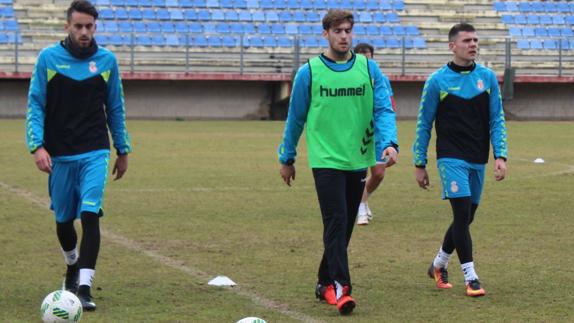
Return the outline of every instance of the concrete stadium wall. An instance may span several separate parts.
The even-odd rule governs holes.
[[[157,119],[265,119],[279,114],[272,112],[273,98],[278,96],[280,82],[266,81],[192,81],[124,80],[124,86],[128,118]],[[504,103],[508,120],[574,120],[574,85],[570,83],[515,83],[514,99]],[[0,117],[9,118],[20,118],[25,116],[27,101],[28,81],[17,79],[1,79],[0,84]],[[398,109],[397,116],[401,119],[414,119],[417,115],[423,82],[397,82],[392,83]]]

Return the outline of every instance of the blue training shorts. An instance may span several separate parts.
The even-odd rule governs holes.
[[[53,163],[52,172],[49,177],[49,191],[51,199],[51,208],[55,214],[56,222],[61,223],[65,223],[80,217],[81,212],[90,212],[99,214],[102,206],[104,191],[108,173],[108,167],[110,155],[109,150],[99,150],[76,156],[62,157],[53,158]]]
[[[485,164],[470,163],[460,159],[450,158],[440,158],[437,162],[440,177],[443,189],[442,190],[442,198],[444,199],[464,197],[470,197],[473,204],[479,204],[484,182]]]

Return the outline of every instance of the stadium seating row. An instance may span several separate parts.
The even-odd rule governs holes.
[[[522,27],[524,28],[516,27],[510,27],[509,30],[510,35],[514,37],[531,37],[535,36],[540,37],[574,37],[574,31],[570,28],[555,28],[535,27],[537,28],[529,27]]]
[[[0,0],[0,4],[7,4],[12,5],[13,3],[13,1],[11,0]]]
[[[99,44],[106,45],[119,45],[164,46],[178,46],[205,47],[236,47],[240,46],[243,40],[243,47],[293,47],[295,38],[283,36],[255,36],[243,37],[243,39],[239,36],[215,36],[175,34],[164,35],[160,33],[152,34],[138,34],[134,35],[126,34],[107,34],[99,33],[96,37]],[[378,37],[375,39],[366,39],[356,38],[354,43],[365,42],[371,43],[377,48],[401,48],[403,43],[402,38],[391,37],[385,38]],[[302,37],[299,44],[303,47],[322,47],[326,46],[326,41],[320,37]],[[422,38],[405,38],[404,41],[405,48],[409,49],[416,48],[426,48],[426,41]]]
[[[169,33],[178,32],[183,33],[187,32],[198,33],[213,33],[252,34],[256,33],[265,34],[320,34],[323,29],[321,24],[281,24],[275,23],[271,24],[265,23],[256,24],[246,23],[219,23],[209,22],[205,23],[167,22],[161,22],[153,21],[145,23],[140,21],[131,22],[127,21],[101,21],[98,26],[99,31],[106,32],[124,32],[128,33],[132,32],[141,33]],[[417,26],[407,26],[397,25],[393,26],[385,25],[370,24],[366,25],[356,25],[353,32],[358,35],[370,35],[401,36],[405,35],[412,36],[418,36],[420,32]]]
[[[501,18],[503,23],[508,24],[516,24],[547,25],[563,25],[565,24],[574,25],[574,15],[502,15]]]
[[[334,8],[342,8],[360,10],[404,10],[404,0],[97,0],[93,2],[98,6],[133,7],[149,8],[150,7],[163,8],[167,7],[172,8],[228,8],[245,9],[249,8],[254,9],[258,8],[277,9],[315,9],[324,10]]]
[[[16,32],[12,32],[0,31],[0,44],[12,44],[16,42],[17,41],[18,43],[22,43],[22,39],[20,35]]]
[[[15,31],[19,30],[19,26],[17,21],[13,20],[0,20],[0,31],[5,30],[11,31]]]
[[[559,40],[553,39],[521,39],[517,40],[517,48],[522,49],[543,49],[554,50],[558,49],[560,44],[561,44],[563,50],[574,50],[574,39],[568,39],[564,38]]]
[[[14,16],[14,11],[12,6],[0,6],[0,18],[13,18]]]
[[[565,13],[570,12],[574,13],[574,2],[568,1],[549,1],[539,2],[535,1],[513,2],[512,1],[504,2],[499,1],[493,3],[493,6],[496,11],[525,12],[561,12]]]
[[[205,9],[160,9],[156,10],[152,9],[131,9],[127,10],[123,9],[99,8],[100,19],[109,20],[169,20],[180,21],[184,20],[201,21],[253,21],[314,22],[318,22],[325,13],[321,11],[285,10],[280,11],[270,10],[257,10],[253,11],[245,10],[223,10],[217,9],[213,10]],[[357,13],[356,21],[363,22],[396,23],[400,21],[399,16],[394,12],[378,12],[372,13],[364,11]]]

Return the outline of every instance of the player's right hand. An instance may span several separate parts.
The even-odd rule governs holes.
[[[296,173],[294,165],[282,165],[280,170],[280,174],[284,181],[288,186],[291,186],[291,180],[295,181],[295,173]]]
[[[42,147],[39,147],[34,153],[35,164],[39,170],[45,172],[49,174],[52,172],[52,161],[50,156],[48,152]]]
[[[417,182],[420,187],[426,190],[429,187],[430,183],[429,179],[428,174],[425,168],[417,168],[419,167],[415,168],[415,178]]]

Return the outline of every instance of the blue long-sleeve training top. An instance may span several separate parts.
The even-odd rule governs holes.
[[[437,158],[457,158],[473,163],[487,163],[489,155],[489,140],[492,145],[495,158],[507,158],[507,134],[500,92],[496,76],[493,71],[479,64],[475,64],[469,67],[461,67],[450,62],[429,76],[424,86],[420,105],[416,130],[416,136],[413,148],[413,161],[416,166],[425,166],[427,162],[427,151],[433,125],[435,121]]]
[[[287,164],[289,160],[295,160],[297,155],[296,148],[305,125],[310,104],[311,80],[311,71],[308,62],[300,67],[294,79],[290,101],[288,115],[282,142],[279,147],[278,152],[280,163]],[[382,153],[385,149],[392,146],[398,149],[398,144],[395,112],[390,98],[393,94],[388,78],[381,72],[376,62],[369,59],[368,64],[369,71],[374,85],[373,108],[374,117],[373,117],[375,132],[375,149],[377,161],[380,161]],[[343,71],[347,70],[353,66],[355,58],[354,52],[351,58],[345,63],[336,62],[323,55],[319,57],[332,69],[336,71]]]
[[[28,107],[26,125],[26,136],[28,149],[31,153],[43,146],[52,156],[72,156],[103,149],[110,149],[108,134],[108,126],[112,136],[114,146],[119,155],[131,152],[131,145],[125,122],[125,110],[123,90],[116,58],[109,50],[99,47],[96,53],[87,59],[79,59],[71,55],[61,42],[44,49],[39,55],[31,78],[28,99]]]

